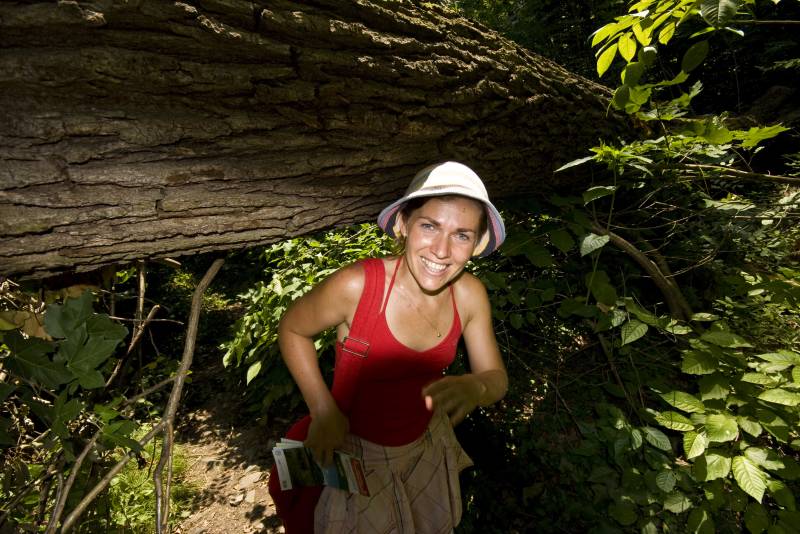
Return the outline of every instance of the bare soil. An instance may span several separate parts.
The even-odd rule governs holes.
[[[273,430],[243,415],[245,408],[241,389],[231,378],[231,371],[222,367],[220,354],[213,350],[212,354],[200,355],[200,361],[195,362],[192,382],[186,385],[186,397],[176,440],[182,447],[190,463],[183,480],[198,487],[199,492],[190,515],[182,519],[173,531],[179,534],[280,533],[284,532],[267,489],[270,469],[273,464],[271,453],[272,444],[285,430],[285,425]]]

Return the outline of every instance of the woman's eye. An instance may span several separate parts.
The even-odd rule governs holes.
[[[471,240],[471,236],[468,234],[462,233],[457,234],[457,236],[458,240],[466,242]]]
[[[435,227],[432,224],[428,223],[422,223],[421,226],[423,229],[427,230],[431,230]]]

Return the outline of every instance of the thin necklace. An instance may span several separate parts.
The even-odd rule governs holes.
[[[401,286],[397,285],[403,293],[405,297],[414,307],[417,311],[420,316],[431,326],[436,333],[437,338],[442,338],[442,333],[438,327],[423,313],[419,307],[407,293],[405,289]],[[397,261],[403,261],[405,264],[405,259],[404,257]],[[405,268],[408,268],[407,263]]]

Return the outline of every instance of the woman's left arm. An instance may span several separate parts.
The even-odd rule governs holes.
[[[452,424],[457,424],[478,406],[487,406],[503,398],[507,390],[508,384],[507,374],[500,354],[491,320],[491,307],[485,287],[477,278],[465,272],[459,281],[460,287],[455,288],[459,308],[463,310],[463,334],[472,373],[456,376],[447,376],[430,384],[423,389],[426,405],[430,411],[436,408],[444,410],[449,416]]]

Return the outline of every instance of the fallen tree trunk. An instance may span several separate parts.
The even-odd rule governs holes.
[[[553,169],[583,153],[599,139],[619,135],[627,126],[622,118],[607,114],[609,92],[449,11],[408,1],[366,0],[351,2],[320,0],[311,2],[222,0],[58,1],[7,2],[0,5],[0,222],[0,274],[23,278],[42,277],[68,270],[84,271],[146,257],[165,257],[263,244],[337,225],[369,220],[405,187],[415,171],[431,162],[454,158],[475,167],[495,197],[547,191],[554,184]]]

